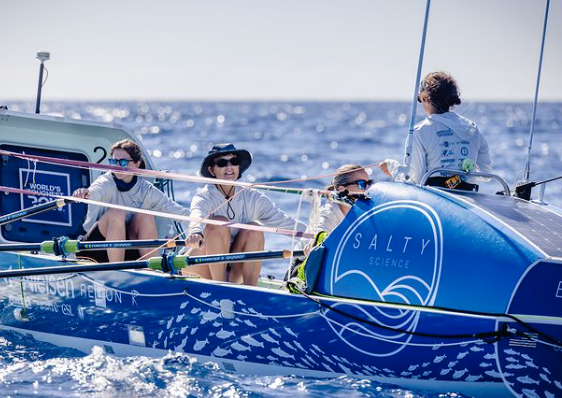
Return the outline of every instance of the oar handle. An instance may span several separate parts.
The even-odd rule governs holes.
[[[0,273],[0,278],[22,277],[37,276],[44,275],[65,274],[91,272],[99,271],[130,270],[147,268],[147,261],[130,261],[132,262],[110,263],[106,263],[87,265],[68,265],[38,268],[38,267],[23,269],[2,270]]]

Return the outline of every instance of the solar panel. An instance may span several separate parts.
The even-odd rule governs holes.
[[[562,215],[548,209],[547,207],[525,201],[517,198],[498,195],[491,195],[463,192],[459,192],[457,196],[462,196],[464,200],[490,213],[520,233],[542,250],[549,256],[562,257]]]

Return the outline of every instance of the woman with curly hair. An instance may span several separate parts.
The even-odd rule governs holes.
[[[457,83],[453,77],[445,72],[440,71],[427,74],[421,84],[418,99],[428,116],[414,128],[409,176],[414,182],[419,183],[425,173],[430,170],[437,168],[443,168],[470,171],[474,170],[489,173],[491,169],[491,161],[487,141],[481,134],[474,122],[450,110],[453,106],[461,104],[460,94]],[[395,176],[399,173],[401,168],[399,163],[393,160],[385,160],[379,166],[384,173],[390,176]],[[448,177],[433,177],[427,182],[431,185],[442,186],[453,188],[447,183]],[[464,189],[461,184],[457,188]]]

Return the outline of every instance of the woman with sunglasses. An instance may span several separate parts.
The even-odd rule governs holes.
[[[103,202],[182,215],[189,215],[189,210],[173,201],[153,185],[145,180],[129,173],[108,172],[98,177],[88,188],[82,188],[75,191],[73,196]],[[94,241],[136,239],[157,239],[158,235],[154,216],[138,213],[133,213],[117,209],[109,209],[103,206],[89,205],[83,228],[87,231],[83,241]],[[109,165],[132,168],[145,168],[144,161],[140,147],[133,141],[127,139],[115,143],[110,149]],[[86,251],[83,255],[101,262],[130,260],[134,260],[152,251],[152,249],[127,250],[121,249]]]
[[[335,175],[327,189],[338,194],[344,193],[347,196],[351,196],[365,193],[373,184],[373,180],[369,179],[369,176],[363,166],[355,164],[346,164],[338,168]],[[314,241],[307,244],[304,248],[305,255],[308,256],[313,247],[321,244],[332,231],[340,224],[351,208],[347,203],[333,201],[329,199],[320,209],[320,219],[317,227],[312,232],[316,237]],[[303,267],[303,259],[296,259],[292,265],[291,277],[305,278],[302,273],[299,277],[299,269]]]
[[[231,143],[214,145],[201,164],[200,173],[203,177],[219,179],[221,183],[205,185],[201,191],[193,198],[191,205],[191,216],[205,218],[212,214],[212,218],[235,223],[257,224],[293,230],[296,221],[276,206],[267,196],[251,188],[244,189],[228,184],[228,181],[237,181],[252,163],[252,155],[246,150],[237,148]],[[205,226],[199,223],[192,223],[186,241],[192,250],[190,254],[205,255],[263,250],[265,242],[263,232],[244,230],[222,226],[210,225]],[[227,276],[227,264],[204,265],[190,268],[194,272],[208,279],[253,285],[257,284],[262,263],[258,262],[232,264]],[[303,232],[306,228],[305,224],[297,222],[297,230]]]
[[[372,186],[373,182],[366,171],[361,165],[353,164],[347,164],[340,167],[336,170],[336,174],[333,178],[331,184],[327,189],[336,193],[340,193],[347,191],[349,195],[363,194]],[[349,205],[339,202],[328,200],[320,209],[320,221],[316,233],[322,231],[329,233],[341,222],[350,209]]]
[[[437,168],[443,168],[468,171],[474,170],[488,173],[491,172],[491,162],[487,140],[482,136],[474,122],[449,110],[453,106],[461,104],[459,91],[457,83],[452,76],[444,72],[432,72],[425,77],[420,86],[418,101],[422,104],[427,115],[426,119],[416,125],[413,137],[410,169],[408,174],[415,183],[419,183],[425,173],[430,170]],[[395,177],[405,169],[396,160],[385,160],[379,166],[385,174]],[[431,185],[455,188],[446,183],[449,179],[445,177],[433,177],[427,182]],[[464,183],[469,190],[474,185]],[[466,189],[459,185],[459,189]]]

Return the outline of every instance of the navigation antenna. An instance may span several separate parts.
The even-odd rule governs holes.
[[[409,172],[410,168],[412,147],[413,132],[414,130],[417,105],[417,99],[418,95],[422,69],[428,22],[431,0],[427,0],[426,7],[423,30],[418,63],[413,102],[412,106],[409,130],[406,142],[406,151],[404,161],[407,169],[406,174],[406,181],[410,180]]]
[[[35,113],[38,114],[40,113],[41,94],[43,85],[44,84],[43,79],[43,73],[45,68],[44,63],[45,61],[50,60],[50,54],[49,52],[45,52],[39,51],[41,52],[37,52],[36,58],[41,61],[40,62],[39,79]]]
[[[530,165],[531,151],[534,132],[534,128],[536,116],[536,111],[538,100],[538,96],[540,83],[542,64],[544,48],[547,26],[549,10],[550,0],[547,0],[544,18],[544,23],[543,27],[542,38],[539,61],[537,77],[534,100],[530,129],[528,145],[527,158],[524,173],[524,182],[528,182],[530,175]]]

